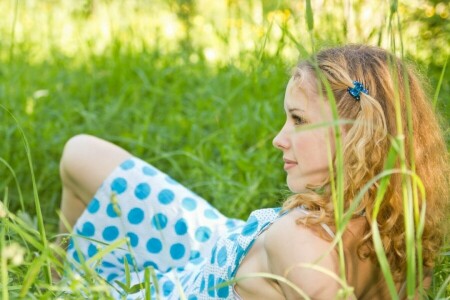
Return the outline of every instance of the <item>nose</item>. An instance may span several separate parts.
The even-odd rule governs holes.
[[[274,138],[272,142],[273,146],[278,149],[283,150],[287,149],[289,146],[289,141],[286,136],[284,132],[284,127],[283,127]]]

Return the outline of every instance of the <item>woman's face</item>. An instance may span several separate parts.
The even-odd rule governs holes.
[[[328,152],[331,158],[334,156],[334,136],[330,124],[311,129],[304,129],[305,125],[311,125],[333,121],[331,109],[327,101],[317,93],[316,79],[309,74],[304,76],[301,82],[292,78],[287,85],[284,102],[284,107],[287,117],[284,125],[273,141],[273,145],[283,152],[284,168],[287,174],[287,185],[291,191],[297,193],[303,191],[308,184],[319,185],[329,176]]]

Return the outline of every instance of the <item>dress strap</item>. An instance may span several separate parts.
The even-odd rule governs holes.
[[[235,285],[234,284],[232,288],[234,299],[237,300],[243,300],[240,296],[235,289]]]
[[[323,223],[320,223],[321,227],[329,234],[332,239],[336,238],[334,233],[328,225]],[[303,214],[308,215],[310,214],[310,212],[302,206],[298,207],[298,208]]]

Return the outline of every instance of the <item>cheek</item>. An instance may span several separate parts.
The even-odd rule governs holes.
[[[324,132],[317,130],[312,130],[314,131],[301,132],[297,134],[293,141],[296,151],[301,154],[304,153],[320,151],[320,149],[326,148],[326,141],[325,137]]]
[[[319,168],[328,167],[328,150],[327,141],[329,141],[332,153],[333,156],[334,152],[334,144],[333,139],[329,139],[328,130],[313,130],[315,131],[302,132],[298,134],[293,142],[295,148],[295,152],[296,157],[300,162],[303,166],[309,166]]]

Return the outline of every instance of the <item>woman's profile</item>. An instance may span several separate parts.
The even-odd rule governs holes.
[[[133,284],[143,282],[146,268],[153,267],[159,285],[151,287],[151,296],[166,299],[273,299],[333,299],[340,295],[347,299],[388,299],[390,294],[375,252],[372,229],[374,210],[378,212],[375,220],[397,292],[401,298],[406,298],[406,250],[405,205],[406,174],[417,174],[425,191],[425,197],[418,196],[417,209],[425,211],[422,244],[424,277],[416,279],[428,285],[437,254],[443,242],[448,201],[448,155],[436,115],[414,69],[382,48],[360,45],[349,45],[323,50],[297,65],[287,85],[283,105],[286,115],[285,124],[273,139],[273,144],[281,153],[279,166],[261,166],[264,172],[271,168],[285,168],[287,185],[293,194],[279,207],[255,209],[246,221],[228,218],[203,199],[155,167],[113,144],[93,136],[79,135],[70,139],[65,146],[61,160],[62,196],[62,215],[74,229],[67,250],[67,260],[75,270],[86,261],[110,284],[113,297],[120,298],[120,287],[116,282],[125,282],[126,264],[130,270],[130,279]],[[404,140],[404,151],[398,150],[387,188],[379,205],[376,201],[382,176],[374,180],[386,167],[396,139],[400,135]],[[342,236],[342,254],[333,242],[338,230],[335,219],[338,204],[351,215]],[[99,251],[114,243],[120,246],[102,256],[100,261],[91,261]],[[342,204],[336,203],[336,183],[342,181]],[[68,230],[62,221],[59,229],[64,233]],[[140,292],[125,298],[143,297]],[[338,164],[342,166],[340,175],[336,170]],[[344,296],[343,287],[350,287]],[[407,168],[402,170],[401,158]],[[343,284],[338,277],[346,278]]]

